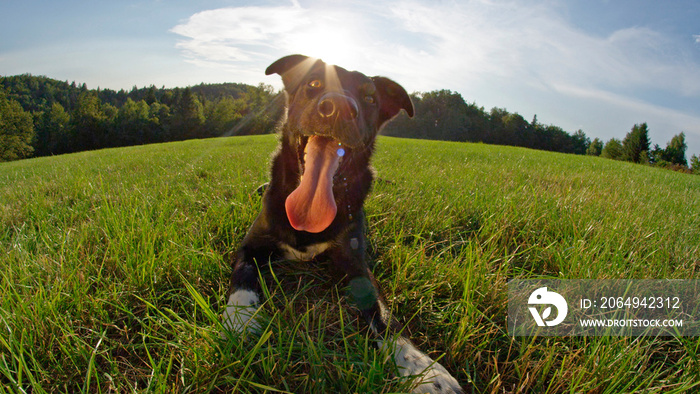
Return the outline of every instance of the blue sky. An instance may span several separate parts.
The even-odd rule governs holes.
[[[700,2],[632,0],[513,1],[503,0],[456,1],[426,0],[393,1],[373,0],[315,1],[187,1],[171,0],[95,1],[2,1],[0,20],[0,76],[28,73],[105,88],[118,89],[153,85],[170,87],[223,82],[267,83],[281,89],[278,76],[264,76],[264,68],[277,58],[294,52],[310,55],[371,75],[385,75],[398,81],[409,91],[449,89],[488,109],[499,105],[530,120],[536,114],[540,122],[559,125],[571,133],[581,128],[590,138],[622,138],[635,123],[648,122],[652,141],[664,147],[674,134],[685,131],[690,154],[700,152]]]

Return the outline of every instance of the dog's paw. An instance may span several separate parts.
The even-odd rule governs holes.
[[[259,302],[259,297],[257,293],[253,291],[243,289],[239,289],[230,295],[227,304],[222,323],[226,331],[238,333],[256,331],[260,328],[254,317],[257,310],[257,305]],[[226,338],[226,332],[222,332],[222,338]]]
[[[413,389],[411,393],[439,393],[462,394],[464,393],[461,387],[454,377],[440,364],[432,361],[429,357],[425,356],[432,364],[432,366],[425,370],[424,374],[420,378],[416,380],[417,384]]]
[[[463,390],[455,378],[440,364],[431,359],[429,356],[419,350],[408,340],[402,337],[398,337],[391,343],[390,348],[394,361],[398,368],[399,373],[403,376],[420,376],[414,381],[415,385],[412,391],[414,393],[442,393],[446,394],[459,393],[463,393]],[[384,346],[383,342],[380,346]]]

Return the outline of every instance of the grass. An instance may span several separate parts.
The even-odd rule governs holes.
[[[266,301],[261,310],[262,334],[220,339],[220,320],[230,270],[229,260],[261,206],[254,189],[268,179],[268,161],[277,141],[271,136],[203,140],[100,151],[0,164],[0,392],[296,392],[401,392],[409,388],[409,380],[397,378],[348,303],[344,291],[320,270],[301,263],[280,263],[267,273]],[[699,338],[570,337],[558,338],[512,338],[506,332],[507,280],[514,278],[700,278],[700,177],[609,160],[486,145],[406,140],[381,137],[374,162],[379,179],[366,204],[373,267],[392,308],[418,346],[440,360],[470,392],[593,392],[685,392],[699,389]]]

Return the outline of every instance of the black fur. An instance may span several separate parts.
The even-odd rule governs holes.
[[[402,108],[412,117],[413,106],[407,93],[401,86],[387,78],[379,77],[370,78],[358,72],[351,72],[336,66],[327,67],[324,62],[301,55],[291,55],[277,61],[268,67],[266,74],[276,73],[282,75],[287,96],[287,120],[282,127],[280,147],[273,160],[270,182],[263,194],[263,208],[244,239],[234,261],[229,295],[238,289],[260,290],[256,265],[280,258],[283,254],[278,245],[282,243],[302,252],[312,245],[331,242],[332,246],[316,258],[329,260],[350,286],[352,294],[363,294],[365,284],[371,284],[370,292],[359,302],[362,314],[379,333],[383,333],[389,322],[382,320],[378,303],[383,302],[375,280],[367,264],[363,204],[373,181],[370,158],[374,150],[375,138],[382,125],[395,116]],[[293,229],[287,218],[284,203],[288,195],[298,186],[303,167],[303,151],[309,136],[315,134],[329,136],[343,143],[346,153],[334,178],[334,194],[338,209],[335,219],[328,228],[318,234]],[[341,93],[341,100],[353,100],[354,104],[338,103],[346,109],[356,107],[358,114],[354,117],[341,114],[337,118],[327,119],[316,114],[320,97],[329,92]],[[335,89],[328,73],[331,67],[337,77],[340,87]],[[322,87],[313,87],[308,84],[317,80],[322,81]]]

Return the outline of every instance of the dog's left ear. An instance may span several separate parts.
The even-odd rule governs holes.
[[[289,93],[295,90],[299,83],[307,74],[314,64],[321,60],[302,55],[297,55],[291,55],[280,58],[268,67],[265,72],[266,75],[277,74],[281,75],[286,89]]]
[[[305,60],[309,59],[309,57],[304,55],[300,55],[296,54],[283,57],[274,62],[266,69],[265,74],[270,75],[276,73],[282,75]]]
[[[405,110],[409,117],[413,117],[414,113],[414,108],[411,99],[403,87],[390,79],[384,77],[376,76],[371,78],[376,86],[379,97],[380,113],[380,125],[397,115],[401,109]]]

